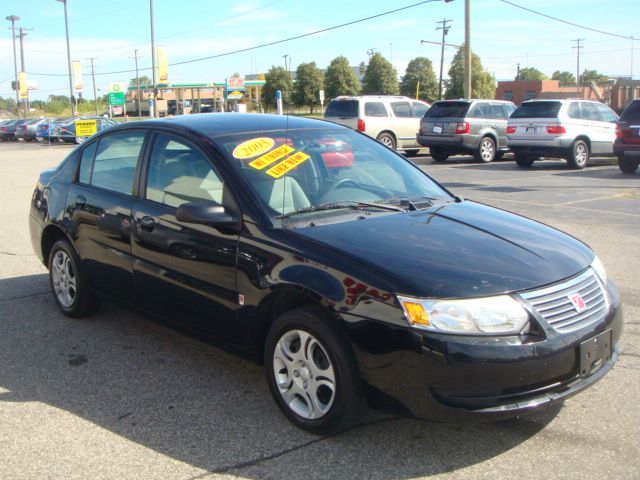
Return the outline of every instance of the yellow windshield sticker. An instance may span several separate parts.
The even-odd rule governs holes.
[[[257,159],[253,161],[248,165],[258,170],[262,169],[294,151],[294,149],[288,145],[284,144],[279,147],[263,155]]]
[[[273,147],[275,143],[274,139],[263,137],[245,141],[237,146],[233,151],[233,157],[237,159],[247,159],[255,157],[267,151]]]
[[[273,167],[266,171],[267,174],[274,178],[279,178],[286,173],[299,165],[310,158],[309,156],[302,152],[298,151]]]

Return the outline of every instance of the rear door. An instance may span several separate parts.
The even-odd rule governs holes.
[[[359,100],[351,98],[349,99],[342,99],[338,98],[330,101],[324,114],[325,119],[351,128],[357,130],[358,126],[359,110]]]
[[[135,260],[133,272],[136,285],[141,293],[141,301],[146,308],[174,321],[232,342],[237,336],[235,329],[235,312],[238,304],[236,270],[237,233],[223,231],[204,225],[188,224],[177,220],[175,214],[180,205],[190,202],[227,205],[230,201],[227,185],[207,155],[195,145],[182,137],[165,133],[156,133],[153,137],[143,177],[140,197],[133,205],[132,253]]]
[[[422,119],[420,124],[421,134],[425,136],[441,137],[443,136],[454,137],[458,123],[464,120],[471,104],[463,101],[445,101],[434,103]]]
[[[142,129],[106,135],[88,143],[81,151],[80,166],[75,182],[69,187],[65,212],[81,261],[93,287],[127,301],[134,302],[136,298],[133,281],[130,237],[131,227],[134,184],[138,169],[146,133]]]
[[[602,142],[600,146],[600,150],[602,154],[612,155],[613,151],[613,144],[616,138],[616,126],[618,119],[618,117],[616,113],[604,104],[594,103],[594,104],[600,115],[601,122],[600,127],[603,133]]]
[[[416,146],[416,135],[419,129],[419,125],[420,119],[415,117],[412,112],[411,103],[408,101],[392,101],[390,104],[395,119],[393,121],[393,130],[396,132],[398,148],[402,148]]]
[[[508,121],[508,126],[513,128],[514,131],[507,136],[511,140],[520,140],[536,142],[550,140],[557,136],[547,133],[546,126],[560,125],[559,115],[562,103],[558,101],[532,101],[521,104],[511,115]]]

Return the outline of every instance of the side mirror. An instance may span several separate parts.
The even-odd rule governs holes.
[[[216,228],[224,228],[239,231],[240,227],[240,220],[235,215],[227,213],[224,206],[217,204],[213,204],[209,202],[192,202],[180,205],[177,210],[175,215],[177,220],[186,223],[207,225]]]

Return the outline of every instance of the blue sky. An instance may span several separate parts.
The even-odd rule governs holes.
[[[156,43],[167,47],[170,63],[221,54],[311,32],[415,3],[420,0],[351,0],[304,1],[300,0],[238,0],[234,2],[215,0],[154,0]],[[323,68],[336,56],[345,55],[354,66],[367,59],[367,50],[374,49],[390,59],[401,76],[411,58],[424,55],[433,61],[435,72],[439,69],[440,46],[419,43],[423,40],[440,41],[435,22],[444,18],[453,19],[447,41],[456,44],[464,40],[464,0],[449,2],[436,1],[347,27],[293,41],[209,60],[170,67],[170,81],[221,81],[234,72],[245,74],[267,71],[272,65],[284,65],[283,55],[290,55],[293,70],[299,63],[313,61]],[[480,56],[484,66],[500,80],[514,78],[516,65],[536,67],[549,75],[555,70],[576,71],[576,58],[570,39],[585,38],[580,68],[596,69],[609,75],[630,75],[632,66],[631,41],[580,29],[537,16],[497,0],[472,0],[472,49]],[[133,50],[139,50],[141,68],[150,66],[149,0],[112,0],[108,1],[68,0],[72,59],[83,61],[86,98],[92,97],[87,57],[96,57],[97,89],[105,89],[111,81],[128,81],[134,73],[105,74],[109,72],[134,69]],[[39,88],[31,98],[45,98],[50,94],[64,94],[68,92],[63,5],[55,0],[1,0],[2,16],[19,15],[18,25],[34,29],[25,37],[26,69]],[[640,0],[511,0],[520,5],[583,25],[640,39]],[[3,28],[0,34],[0,96],[11,96],[10,83],[13,77],[13,61],[10,31]],[[640,79],[640,41],[635,41],[634,77]],[[456,49],[446,48],[445,53],[445,75]]]

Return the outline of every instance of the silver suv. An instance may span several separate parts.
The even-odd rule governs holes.
[[[392,149],[403,149],[406,155],[416,155],[421,147],[416,141],[416,133],[419,127],[420,120],[429,109],[428,103],[402,96],[380,96],[366,95],[364,96],[342,96],[332,99],[329,103],[324,114],[324,119],[352,128],[376,139]]]
[[[530,167],[537,158],[544,157],[554,157],[565,158],[571,168],[580,169],[585,168],[592,153],[601,156],[613,156],[613,146],[616,136],[616,124],[618,117],[614,111],[600,102],[585,100],[566,100],[532,100],[522,103],[510,117],[507,130],[510,148],[514,152],[515,160],[520,167]]]
[[[421,121],[417,139],[419,144],[429,148],[431,157],[437,161],[444,161],[451,155],[467,153],[473,154],[475,159],[482,162],[490,162],[502,156],[508,149],[506,134],[507,120],[516,107],[512,102],[493,100],[469,100],[462,99],[435,102]]]

